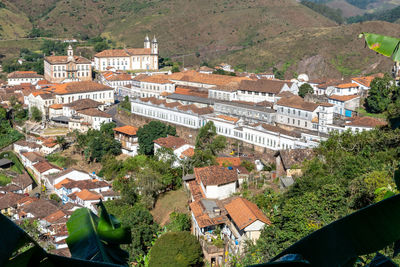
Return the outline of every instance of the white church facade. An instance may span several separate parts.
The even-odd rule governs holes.
[[[155,36],[151,42],[147,35],[144,42],[144,48],[133,48],[117,49],[105,50],[94,55],[94,66],[96,70],[101,71],[106,71],[111,68],[118,70],[126,71],[145,70],[158,70],[158,43]]]

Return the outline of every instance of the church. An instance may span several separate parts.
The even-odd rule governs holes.
[[[101,71],[105,71],[111,68],[115,68],[117,70],[127,71],[144,70],[158,70],[158,43],[154,35],[152,42],[147,35],[144,42],[144,48],[133,48],[117,49],[105,50],[94,55],[94,65],[96,70]]]
[[[92,76],[91,61],[83,57],[79,56],[75,56],[73,49],[71,45],[69,45],[67,51],[67,56],[48,56],[44,58],[44,78],[52,83],[61,83],[77,81],[92,81]]]

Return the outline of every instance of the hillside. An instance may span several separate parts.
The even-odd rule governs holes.
[[[100,34],[115,41],[116,47],[142,47],[145,34],[156,35],[159,42],[161,56],[184,62],[185,66],[198,65],[203,62],[218,63],[223,60],[240,69],[252,71],[266,71],[275,66],[281,69],[288,69],[286,77],[291,78],[293,73],[312,72],[318,75],[340,76],[381,71],[388,71],[391,61],[378,56],[365,49],[362,41],[356,38],[361,31],[371,31],[395,35],[400,31],[400,25],[378,22],[341,26],[293,0],[204,0],[200,1],[174,0],[123,0],[119,1],[103,0],[29,0],[8,0],[7,7],[23,14],[18,16],[21,20],[32,22],[33,27],[38,28],[47,34],[51,33],[53,37],[86,39]],[[32,28],[30,23],[22,27],[28,33]],[[7,53],[2,48],[1,53]]]

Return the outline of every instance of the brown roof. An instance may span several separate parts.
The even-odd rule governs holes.
[[[206,211],[201,199],[199,199],[189,204],[190,208],[193,213],[195,217],[196,221],[200,228],[203,228],[208,226],[217,225],[225,223],[227,219],[225,214],[217,216],[210,216]]]
[[[43,75],[36,74],[38,73],[34,71],[15,71],[8,74],[7,78],[43,78]]]
[[[53,104],[49,106],[49,108],[54,109],[62,109],[64,105],[65,104]]]
[[[216,117],[221,119],[235,123],[239,121],[239,118],[229,116],[225,115],[217,115]]]
[[[118,127],[113,129],[114,131],[122,133],[127,135],[134,136],[135,136],[138,130],[138,128],[133,126],[128,125],[124,125],[126,126]]]
[[[112,90],[114,89],[110,87],[96,82],[90,81],[84,81],[80,82],[73,82],[61,84],[56,85],[47,89],[43,89],[48,92],[52,92],[58,95],[70,94],[81,93],[90,92],[101,91]]]
[[[111,115],[105,112],[101,111],[96,108],[91,108],[87,109],[81,110],[77,113],[93,117],[98,117],[109,118],[113,117]]]
[[[182,138],[174,136],[168,136],[166,137],[162,137],[155,140],[154,139],[154,143],[155,143],[161,146],[161,147],[170,148],[174,150],[179,148],[188,143]]]
[[[48,200],[40,199],[37,201],[35,201],[29,204],[22,206],[21,210],[25,212],[25,213],[29,213],[33,214],[35,218],[40,218],[38,219],[44,218],[54,213],[60,209],[50,201]]]
[[[343,83],[345,84],[340,84],[335,87],[339,88],[343,88],[341,89],[348,88],[359,87],[359,85],[355,83]]]
[[[103,73],[104,78],[108,81],[125,81],[132,80],[132,76],[130,74],[122,73],[112,73],[109,75],[104,75]]]
[[[166,76],[171,80],[175,80],[191,82],[197,83],[208,84],[219,86],[238,85],[241,81],[245,80],[249,80],[249,78],[245,77],[240,77],[224,75],[212,74],[206,74],[197,72],[193,70],[189,70],[187,71],[174,73],[170,75]]]
[[[31,142],[24,140],[20,140],[15,143],[15,144],[20,146],[32,148],[32,149],[36,148],[40,148],[41,146],[39,144],[32,142]]]
[[[24,189],[30,185],[34,183],[33,182],[31,178],[27,173],[22,173],[24,174],[21,174],[12,179],[12,183],[13,183],[19,186],[23,189]]]
[[[85,109],[93,108],[97,108],[103,104],[97,101],[90,99],[79,99],[67,104],[64,104],[65,107],[68,107],[73,109],[77,111]]]
[[[70,179],[70,178],[66,178],[64,179],[55,185],[53,186],[57,189],[63,188],[62,187],[63,185],[73,181],[73,180]]]
[[[257,205],[251,202],[246,199],[239,197],[237,197],[224,206],[228,213],[239,229],[243,229],[258,220],[266,224],[270,225],[271,221],[263,213],[257,206]]]
[[[238,157],[217,157],[216,160],[219,166],[227,167],[230,166],[240,166],[241,162],[241,159]]]
[[[162,84],[172,84],[173,82],[169,80],[167,75],[154,75],[150,76],[147,76],[140,79],[141,82],[155,83]]]
[[[84,180],[72,181],[65,183],[63,183],[61,187],[63,187],[67,189],[78,188],[82,190],[85,189],[94,189],[106,187],[111,187],[111,185],[104,181],[94,180],[88,179],[90,180]]]
[[[214,111],[212,107],[208,107],[200,108],[193,104],[191,105],[181,105],[180,103],[176,102],[171,102],[167,103],[166,100],[159,99],[154,97],[150,97],[146,98],[139,98],[139,100],[146,103],[150,102],[151,104],[159,106],[162,105],[165,107],[170,108],[175,108],[182,111],[189,111],[195,114],[202,115],[213,113]]]
[[[259,79],[255,81],[249,80],[245,80],[240,83],[239,88],[241,90],[249,91],[262,92],[276,94],[280,93],[284,85],[292,86],[292,82],[287,82],[274,80],[266,79]]]
[[[277,105],[284,106],[288,107],[295,108],[308,111],[314,111],[318,106],[318,104],[304,101],[300,96],[292,96],[292,97],[285,98],[287,97],[282,97],[281,99],[277,101]]]
[[[279,150],[276,154],[275,152],[275,156],[280,156],[285,169],[291,169],[293,165],[300,165],[296,167],[300,167],[300,166],[304,160],[309,160],[314,157],[315,153],[312,149],[288,149],[284,150]]]
[[[194,200],[198,200],[202,198],[205,198],[205,195],[203,191],[200,186],[196,180],[193,180],[189,182],[189,186],[191,194]]]
[[[150,55],[151,53],[151,49],[149,48],[130,48],[128,49],[118,49],[104,50],[94,55],[96,57],[129,57],[132,55]]]
[[[359,96],[357,95],[347,95],[343,96],[337,95],[332,95],[328,97],[330,98],[328,99],[331,99],[341,101],[343,102],[357,98],[359,98]]]
[[[23,194],[16,194],[11,192],[7,192],[6,194],[0,197],[0,210],[1,210],[12,207],[16,207],[18,201],[25,197]]]
[[[46,161],[46,159],[38,153],[36,152],[26,152],[21,154],[31,162],[39,162]]]
[[[282,128],[281,127],[268,124],[261,124],[261,127],[266,130],[268,131],[275,132],[285,135],[295,137],[301,137],[301,135],[300,133],[296,131],[292,131]]]
[[[188,157],[190,158],[194,156],[194,149],[191,147],[185,150],[181,153],[183,156]]]
[[[77,193],[76,192],[76,196],[80,198],[80,199],[85,201],[86,200],[98,200],[102,199],[102,196],[94,192],[92,192],[86,189],[83,189],[83,190]]]
[[[38,171],[39,173],[43,173],[47,171],[52,169],[56,169],[60,170],[62,169],[52,164],[47,161],[41,161],[43,162],[39,162],[33,165],[32,167]]]
[[[54,223],[58,221],[60,219],[66,216],[66,214],[61,210],[59,210],[51,214],[44,218],[44,220],[50,223]]]
[[[69,62],[68,57],[69,56],[47,56],[46,58],[45,56],[45,61],[49,62],[51,64],[65,64]],[[78,64],[91,64],[91,61],[83,57],[79,56],[74,56],[75,62]]]
[[[388,124],[386,122],[376,118],[366,116],[364,117],[353,117],[350,122],[346,123],[347,126],[356,126],[373,128],[375,127],[384,126]]]
[[[234,182],[238,180],[238,176],[237,171],[233,169],[231,171],[229,168],[217,166],[206,166],[208,167],[194,168],[194,172],[196,179],[198,183],[202,182],[204,186],[211,185],[222,185]]]

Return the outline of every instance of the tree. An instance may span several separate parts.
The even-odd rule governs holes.
[[[100,52],[104,50],[109,49],[110,47],[106,41],[101,41],[103,42],[97,42],[94,47],[94,49],[96,52]]]
[[[41,111],[36,107],[35,106],[31,108],[31,117],[34,121],[39,122],[42,120],[42,116],[43,116]]]
[[[176,136],[176,128],[158,121],[152,121],[140,128],[137,132],[139,146],[139,150],[138,150],[140,154],[150,155],[154,155],[154,143],[153,141],[161,137],[167,137],[167,135],[171,135]]]
[[[66,149],[68,143],[67,142],[64,136],[57,136],[56,139],[56,143],[60,145],[61,149],[61,150],[65,150],[65,147]]]
[[[302,84],[299,88],[299,90],[298,95],[303,98],[305,97],[305,95],[309,94],[313,94],[314,92],[314,91],[311,85],[307,83]]]
[[[169,232],[164,234],[159,237],[150,251],[149,267],[158,266],[202,266],[202,250],[200,245],[196,238],[188,232],[184,231],[185,232]]]
[[[182,213],[172,212],[169,217],[170,217],[170,223],[166,226],[169,231],[176,231],[174,232],[183,231],[190,231],[191,225],[191,220],[188,214]]]
[[[226,147],[226,137],[217,135],[216,131],[216,127],[215,127],[213,122],[209,120],[204,126],[200,128],[199,132],[196,138],[195,151],[193,158],[193,164],[198,167],[202,166],[211,165],[215,163],[215,159],[216,155]]]
[[[385,111],[391,102],[391,97],[392,93],[395,89],[395,86],[393,80],[389,75],[385,74],[383,78],[376,77],[371,83],[371,88],[368,93],[368,97],[365,100],[365,107],[368,112],[373,113],[381,113]]]
[[[121,107],[127,110],[129,110],[130,113],[131,109],[131,104],[128,96],[125,96],[122,102],[121,103]]]

